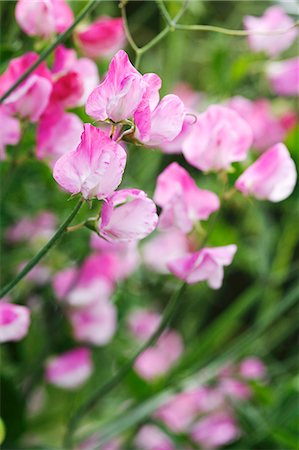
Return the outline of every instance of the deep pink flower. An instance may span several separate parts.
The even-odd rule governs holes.
[[[74,18],[72,10],[64,0],[40,0],[36,1],[28,0],[18,0],[16,8],[16,20],[24,32],[30,36],[39,36],[43,38],[48,38],[55,33],[61,33],[67,29],[73,22]]]
[[[7,109],[0,107],[0,121],[1,125],[0,132],[0,160],[5,159],[6,155],[5,150],[7,145],[16,145],[20,141],[21,135],[21,130],[19,121],[15,118],[11,117],[11,115],[5,110]]]
[[[109,57],[122,48],[125,44],[126,39],[123,24],[122,18],[114,18],[103,16],[90,24],[81,26],[76,33],[76,39],[83,53],[88,57],[97,59],[104,57]]]
[[[197,121],[192,127],[188,135],[184,141],[182,149],[185,157],[188,162],[195,167],[204,171],[228,169],[233,162],[242,161],[247,158],[247,152],[252,143],[252,133],[248,124],[234,111],[226,107],[218,105],[212,105],[203,113],[197,116]]]
[[[186,233],[191,231],[194,223],[200,220],[207,220],[211,214],[219,208],[220,204],[219,200],[216,194],[207,190],[203,190],[198,188],[195,182],[188,172],[178,164],[172,163],[158,176],[156,188],[154,195],[154,201],[163,209],[159,219],[159,224],[160,228],[169,228],[174,225]]]
[[[264,153],[250,166],[249,166],[237,180],[234,186],[245,195],[252,195],[258,199],[262,200],[266,199],[274,202],[278,202],[283,200],[290,196],[294,189],[297,178],[296,167],[294,162],[291,158],[288,150],[284,144],[279,143],[269,149]]]
[[[170,439],[164,432],[154,425],[144,425],[138,432],[135,438],[134,442],[138,449],[143,450],[174,450],[175,448]]]
[[[142,239],[152,232],[157,227],[158,217],[156,211],[156,207],[153,201],[147,197],[145,192],[135,189],[124,189],[115,192],[112,196],[107,198],[102,208],[99,232],[104,238],[110,241],[123,241],[138,240]]]
[[[277,6],[272,6],[266,10],[264,14],[260,17],[250,16],[245,16],[244,21],[245,28],[250,31],[267,32],[274,32],[277,30],[286,30],[294,26],[294,21],[287,15],[281,7]],[[276,56],[291,46],[298,33],[297,29],[294,28],[285,33],[261,34],[253,34],[248,37],[248,41],[251,49],[255,52],[263,51],[270,56]]]
[[[75,389],[83,384],[88,379],[92,372],[93,368],[91,357],[91,353],[89,349],[82,347],[68,351],[62,354],[49,360],[46,365],[45,377],[48,382],[61,388],[70,389]]]
[[[161,320],[161,315],[153,311],[142,309],[137,309],[130,314],[128,321],[129,327],[132,334],[139,340],[144,341],[148,339],[155,332],[159,325]]]
[[[117,188],[121,181],[126,162],[126,152],[120,145],[113,141],[101,130],[89,124],[85,124],[81,138],[81,142],[75,151],[71,151],[59,158],[54,167],[53,175],[58,184],[65,190],[74,194],[81,192],[85,199],[95,197],[102,199],[108,196]]]
[[[223,445],[225,445],[235,440],[239,437],[240,432],[238,427],[233,417],[229,413],[225,412],[217,412],[202,419],[193,427],[191,435],[192,439],[204,449],[216,449]]]
[[[146,88],[146,83],[143,79],[142,75],[133,67],[129,60],[128,56],[125,51],[120,50],[113,58],[110,64],[107,75],[103,82],[91,93],[87,101],[86,108],[87,114],[98,120],[102,121],[110,119],[116,122],[131,118],[136,110],[142,98]]]
[[[299,96],[299,57],[294,58],[282,61],[272,62],[268,64],[266,69],[266,73],[271,85],[273,91],[279,95],[286,96]]]
[[[194,253],[182,257],[169,263],[168,262],[168,267],[171,272],[179,278],[185,281],[189,284],[193,284],[202,281],[206,280],[209,286],[214,289],[217,289],[221,287],[224,274],[223,266],[227,266],[230,265],[237,250],[237,246],[232,244],[227,246],[210,248],[204,248]]]
[[[264,364],[259,358],[254,357],[250,357],[245,359],[240,363],[240,367],[239,371],[241,376],[248,379],[259,379],[264,378],[264,377],[266,373],[266,368]]]
[[[30,312],[27,307],[1,301],[0,304],[0,343],[8,342],[13,341],[18,341],[22,339],[27,335],[30,322]]]

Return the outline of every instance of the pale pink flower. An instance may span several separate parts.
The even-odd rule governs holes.
[[[241,381],[231,378],[225,378],[220,381],[220,383],[219,388],[222,393],[231,398],[241,400],[247,400],[251,397],[252,393],[250,388],[248,385]]]
[[[294,26],[295,24],[293,20],[287,15],[281,7],[277,6],[273,6],[268,8],[261,17],[249,16],[244,16],[244,23],[246,30],[253,32],[267,32],[264,34],[252,34],[247,38],[252,51],[257,52],[263,51],[270,56],[275,56],[289,48],[294,41],[298,33],[297,29]],[[294,28],[284,33],[279,33],[275,34],[275,31],[280,30],[287,30],[292,27]],[[274,34],[265,34],[268,32],[272,33]]]
[[[163,153],[170,154],[175,154],[182,153],[183,144],[186,138],[190,132],[197,119],[196,120],[195,114],[190,115],[186,114],[185,115],[181,131],[180,132],[172,141],[168,141],[162,142],[159,146]]]
[[[135,438],[134,442],[136,446],[140,450],[174,450],[175,448],[170,439],[161,429],[154,425],[144,425],[138,432]]]
[[[193,441],[200,445],[204,449],[216,449],[223,445],[225,445],[237,439],[240,433],[237,425],[234,418],[229,413],[225,412],[217,412],[200,420],[193,428],[191,434]]]
[[[26,278],[26,281],[29,281],[39,286],[41,286],[45,284],[51,280],[51,273],[50,268],[42,264],[38,264],[29,272]],[[18,267],[18,271],[20,271],[27,265],[28,261],[23,261]]]
[[[143,259],[146,265],[150,267],[153,270],[160,273],[169,273],[167,265],[170,261],[174,260],[188,253],[189,249],[189,244],[187,236],[180,230],[173,228],[156,234],[153,238],[146,242],[142,249]]]
[[[207,190],[203,190],[198,188],[195,182],[188,172],[177,163],[172,163],[158,176],[156,188],[154,195],[154,200],[162,209],[162,213],[159,218],[159,227],[163,229],[175,226],[186,233],[191,231],[194,224],[200,220],[207,220],[211,214],[219,208],[220,204],[219,200],[216,194]]]
[[[79,269],[73,267],[61,271],[56,274],[53,278],[52,286],[55,294],[58,299],[61,300],[66,299],[67,295],[76,284],[77,278],[78,280]]]
[[[117,188],[121,181],[126,162],[126,152],[120,145],[113,141],[101,130],[89,124],[85,124],[81,138],[81,142],[75,151],[71,151],[59,158],[54,167],[53,175],[58,184],[65,190],[74,194],[81,192],[85,199],[97,198],[102,199],[108,196]]]
[[[8,342],[13,341],[18,341],[22,339],[27,335],[30,322],[30,311],[27,307],[1,301],[0,304],[0,343]]]
[[[39,213],[35,218],[29,217],[24,217],[14,225],[8,228],[6,235],[7,241],[15,243],[22,241],[28,241],[39,244],[42,242],[47,241],[51,238],[55,231],[57,222],[56,217],[53,213],[46,211]]]
[[[276,94],[284,96],[299,96],[299,56],[294,58],[282,61],[272,62],[268,64],[266,69],[266,73],[271,85],[272,89]]]
[[[297,178],[296,167],[294,162],[291,158],[288,150],[284,144],[279,143],[269,149],[264,153],[250,166],[249,166],[237,180],[235,186],[238,190],[242,192],[245,196],[252,195],[260,200],[269,200],[273,202],[278,202],[283,200],[290,196],[294,189]]]
[[[143,309],[138,309],[134,311],[129,315],[128,322],[129,328],[132,334],[139,340],[144,341],[148,339],[155,332],[159,325],[161,320],[161,315],[156,312]]]
[[[83,308],[72,309],[69,313],[69,318],[72,326],[74,338],[81,342],[86,342],[95,345],[101,346],[106,344],[111,341],[116,329],[116,308],[109,300],[103,299],[91,304]]]
[[[99,230],[101,236],[110,241],[123,241],[138,240],[142,239],[151,233],[157,227],[158,217],[156,211],[156,207],[153,201],[147,197],[146,193],[140,190],[134,189],[124,189],[115,192],[112,196],[107,198],[102,208]]]
[[[4,108],[0,108],[0,121],[1,125],[0,132],[0,160],[4,160],[6,156],[5,150],[7,145],[16,145],[20,141],[21,135],[21,130],[19,121],[15,118],[11,117],[11,116]]]
[[[175,275],[189,284],[193,284],[202,281],[207,281],[208,285],[213,289],[219,289],[222,284],[224,273],[223,267],[230,265],[237,250],[237,246],[232,244],[227,246],[210,248],[204,248],[194,253],[182,257],[167,264],[169,269],[174,275]]]
[[[244,359],[240,364],[240,366],[239,371],[241,376],[248,379],[259,379],[264,378],[264,377],[266,373],[266,368],[263,362],[259,359],[255,357],[251,357]]]
[[[83,347],[74,349],[52,358],[46,364],[45,376],[47,381],[48,382],[61,388],[70,389],[75,389],[82,385],[90,376],[93,370],[93,367],[90,350]]]
[[[182,151],[187,161],[195,167],[204,171],[229,169],[232,162],[242,161],[246,159],[248,150],[252,143],[252,133],[248,124],[234,111],[229,108],[218,105],[211,105],[206,112],[198,115],[196,123],[192,127],[188,135],[183,143]]]
[[[173,94],[177,95],[183,102],[186,108],[190,109],[191,110],[197,109],[200,104],[203,100],[204,98],[204,94],[200,92],[195,91],[192,87],[191,85],[186,82],[180,81],[182,82],[177,83],[174,88],[173,90]]]
[[[72,10],[64,0],[18,0],[16,8],[16,20],[23,31],[30,36],[39,36],[43,38],[49,38],[52,34],[64,32],[73,22],[74,18]]]
[[[251,129],[253,134],[253,147],[259,151],[263,151],[271,146],[283,140],[286,132],[279,118],[274,115],[271,109],[271,103],[266,99],[260,99],[253,101],[240,96],[235,96],[226,105],[234,110],[247,122]]]
[[[87,101],[86,108],[87,114],[98,120],[103,121],[110,119],[117,122],[131,118],[136,110],[142,98],[146,88],[146,83],[143,79],[142,75],[134,68],[130,62],[127,53],[121,50],[112,58],[107,75],[103,82],[91,93]]]
[[[122,18],[113,18],[106,16],[102,16],[90,24],[81,26],[76,33],[76,39],[83,53],[88,57],[96,59],[104,57],[109,57],[122,48],[125,44],[126,39],[123,24]]]

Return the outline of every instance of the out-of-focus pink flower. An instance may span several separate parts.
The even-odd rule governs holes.
[[[162,213],[159,218],[159,227],[163,229],[173,226],[177,227],[186,233],[191,231],[194,223],[200,220],[207,220],[211,214],[219,208],[220,204],[219,200],[216,194],[207,190],[199,189],[194,181],[187,171],[178,164],[172,163],[158,176],[156,188],[154,195],[154,201],[163,208]]]
[[[219,388],[222,393],[229,397],[234,398],[240,400],[247,400],[251,397],[252,393],[250,388],[248,385],[241,381],[231,378],[223,378],[220,383],[220,384]]]
[[[200,420],[193,428],[191,434],[192,439],[204,449],[216,449],[223,445],[225,445],[237,439],[240,433],[237,425],[234,418],[230,414],[226,412],[217,412],[213,414]]]
[[[77,450],[93,450],[96,448],[98,448],[99,442],[101,439],[101,435],[100,433],[96,433],[89,437],[79,444],[80,445],[74,449]],[[107,442],[101,446],[100,450],[121,450],[121,439],[117,438],[115,438]]]
[[[74,18],[72,10],[64,0],[40,0],[36,1],[28,0],[18,0],[16,8],[16,20],[23,31],[30,36],[39,36],[43,38],[49,38],[52,34],[64,32],[73,22]]]
[[[38,214],[35,218],[31,218],[27,217],[23,218],[17,223],[8,229],[6,235],[7,240],[14,243],[27,240],[34,243],[39,243],[44,241],[48,241],[55,231],[57,221],[55,215],[50,212],[45,211]]]
[[[245,195],[251,195],[261,200],[266,199],[274,202],[278,202],[287,198],[293,192],[297,178],[296,168],[294,162],[291,158],[288,150],[284,144],[279,143],[269,149],[264,153],[250,166],[249,166],[237,180],[234,186]]]
[[[21,137],[21,130],[19,121],[15,118],[11,117],[11,115],[7,112],[5,108],[0,108],[0,121],[1,125],[0,132],[0,160],[5,159],[6,155],[5,150],[7,145],[17,145]]]
[[[233,244],[228,246],[209,248],[204,248],[195,253],[189,254],[183,257],[168,263],[168,267],[171,272],[179,278],[185,281],[189,284],[193,284],[202,281],[206,280],[209,286],[213,289],[219,289],[222,284],[224,273],[223,266],[227,266],[230,265],[237,250],[237,246]]]
[[[70,389],[75,389],[82,385],[89,377],[92,373],[93,367],[90,350],[84,347],[80,347],[69,351],[62,354],[49,360],[46,365],[45,377],[48,382],[61,388]]]
[[[103,299],[83,308],[76,309],[72,309],[69,314],[69,318],[71,323],[75,339],[81,342],[85,342],[100,346],[106,344],[111,341],[116,329],[116,308],[109,300]]]
[[[299,57],[294,58],[282,61],[272,62],[267,65],[266,72],[268,78],[272,87],[273,91],[279,95],[286,96],[299,96]]]
[[[30,312],[27,307],[1,301],[0,304],[0,343],[12,341],[18,341],[22,339],[27,335],[30,322]]]
[[[266,373],[266,368],[263,362],[259,359],[254,357],[250,357],[243,360],[240,364],[240,366],[239,371],[241,376],[248,379],[260,379],[264,377]]]
[[[110,241],[123,241],[138,240],[142,239],[151,233],[157,227],[158,217],[156,211],[156,207],[153,201],[147,197],[145,192],[135,189],[123,189],[115,192],[111,197],[107,198],[102,208],[99,232],[104,238]]]
[[[110,57],[124,46],[126,40],[122,18],[113,18],[106,16],[102,16],[92,23],[90,24],[81,26],[76,33],[76,39],[83,53],[88,57],[96,59],[104,57]]]
[[[142,309],[137,309],[130,314],[128,321],[129,327],[132,334],[139,340],[144,341],[148,339],[155,331],[158,327],[160,323],[161,319],[161,315],[153,311],[146,310]]]
[[[263,151],[278,142],[282,141],[285,135],[285,130],[281,123],[280,119],[274,116],[271,110],[271,105],[269,101],[265,99],[260,99],[253,101],[240,96],[231,98],[227,105],[238,113],[249,125],[253,134],[253,147],[259,151]]]
[[[79,269],[73,267],[59,272],[54,276],[52,286],[55,294],[57,298],[61,300],[65,299],[70,291],[75,285],[78,277],[79,271]]]
[[[68,152],[58,159],[54,167],[53,175],[58,184],[65,190],[74,194],[81,192],[85,199],[90,199],[94,197],[102,199],[108,196],[117,188],[121,181],[126,162],[126,152],[120,145],[113,141],[101,130],[89,124],[85,124],[81,138],[81,142],[75,151]]]
[[[134,441],[134,442],[138,449],[143,450],[174,450],[174,446],[171,441],[169,437],[155,425],[144,425],[138,432]]]
[[[181,336],[175,331],[171,330],[165,332],[158,340],[155,346],[150,347],[143,352],[136,360],[134,367],[139,376],[146,380],[150,381],[163,375],[168,372],[180,357],[183,351],[183,342]]]
[[[183,102],[186,108],[190,109],[191,110],[197,109],[197,108],[202,101],[204,97],[204,94],[193,90],[192,86],[186,82],[180,82],[175,85],[175,86],[173,90],[173,93],[179,97]]]
[[[143,79],[142,75],[133,67],[129,60],[128,56],[125,51],[120,50],[113,58],[110,64],[107,75],[103,82],[91,93],[87,101],[86,108],[87,114],[96,119],[102,121],[109,119],[117,122],[131,118],[136,110],[142,98],[146,88],[146,83]]]
[[[197,116],[197,121],[192,127],[188,135],[184,141],[182,150],[185,157],[188,162],[195,167],[204,171],[228,169],[233,162],[246,160],[247,152],[252,143],[252,133],[248,124],[234,111],[229,108],[218,105],[212,105],[203,113]]]
[[[37,131],[37,143],[36,154],[39,159],[48,159],[52,165],[56,162],[58,158],[74,149],[79,145],[81,136],[83,131],[83,123],[77,115],[72,113],[65,113],[62,108],[56,105],[49,107],[42,116],[38,124]]]
[[[50,281],[51,277],[51,272],[50,268],[42,264],[38,264],[37,266],[33,267],[33,268],[28,274],[25,281],[29,281],[39,286],[41,286],[45,284]],[[18,271],[20,271],[27,265],[28,261],[23,261],[18,267]]]
[[[287,30],[295,25],[294,21],[287,15],[281,7],[277,6],[272,6],[266,10],[262,17],[248,16],[244,16],[244,24],[247,31],[254,32],[266,32],[265,34],[252,34],[247,38],[252,51],[257,52],[263,51],[270,56],[276,56],[291,46],[298,33],[296,27],[284,33],[275,33],[278,30]],[[267,32],[273,33],[274,34],[267,34]]]

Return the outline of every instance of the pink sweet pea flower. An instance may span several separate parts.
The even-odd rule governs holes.
[[[138,432],[135,438],[134,442],[137,448],[141,450],[174,450],[175,448],[170,439],[164,432],[154,425],[144,425]]]
[[[128,321],[129,328],[131,332],[138,340],[143,341],[147,340],[154,333],[158,327],[160,323],[161,319],[161,315],[155,312],[141,309],[137,309],[130,314]]]
[[[219,208],[220,204],[219,200],[216,194],[207,190],[199,189],[196,184],[187,171],[178,164],[172,163],[158,176],[156,189],[154,195],[154,201],[164,209],[159,219],[159,227],[164,229],[173,226],[177,227],[186,233],[191,231],[194,223],[200,220],[207,220],[211,214]]]
[[[72,268],[66,269],[57,273],[53,278],[52,287],[55,294],[58,299],[61,300],[65,299],[70,291],[75,285],[78,277],[79,271],[80,270],[74,267]]]
[[[248,150],[252,143],[252,133],[248,124],[234,111],[229,108],[218,105],[212,105],[203,113],[197,116],[197,121],[192,127],[188,135],[183,143],[182,151],[186,159],[190,164],[199,169],[205,171],[216,170],[228,170],[232,162],[242,161],[246,159]]]
[[[103,82],[91,93],[87,101],[86,108],[86,113],[95,119],[100,121],[104,121],[110,119],[117,122],[131,118],[136,110],[142,98],[146,88],[146,83],[143,79],[142,75],[134,68],[130,62],[127,53],[120,49],[113,58],[110,64],[107,75]]]
[[[105,345],[111,341],[116,329],[116,308],[110,301],[103,299],[102,300],[95,302],[90,305],[83,308],[72,309],[69,314],[69,318],[71,323],[75,339],[81,342],[85,342],[99,346]]]
[[[58,158],[74,149],[80,144],[80,140],[83,130],[83,123],[77,115],[72,113],[65,113],[62,108],[57,105],[50,105],[40,119],[37,129],[37,142],[36,155],[38,159],[48,159],[52,166]]]
[[[110,197],[107,198],[102,208],[101,218],[100,222],[99,231],[102,236],[109,241],[124,241],[139,240],[144,238],[152,232],[157,227],[158,217],[156,211],[156,207],[153,201],[147,197],[146,193],[140,190],[134,189],[124,189],[116,192]]]
[[[92,373],[93,367],[90,350],[84,347],[80,347],[69,351],[51,359],[47,362],[46,367],[45,375],[47,382],[62,388],[69,389],[75,389],[82,385],[89,377]]]
[[[18,0],[16,8],[16,20],[23,31],[30,36],[39,36],[43,38],[49,38],[52,34],[64,32],[73,22],[74,18],[72,10],[64,0]]]
[[[247,400],[251,397],[252,393],[250,388],[248,385],[241,381],[231,378],[225,378],[221,380],[219,388],[222,393],[227,396],[234,399],[243,400]]]
[[[65,190],[74,194],[81,192],[85,199],[97,198],[102,199],[108,196],[117,188],[121,181],[126,162],[126,152],[120,145],[113,141],[101,130],[89,124],[85,124],[81,138],[81,142],[75,151],[71,151],[59,158],[54,167],[53,175],[58,184]]]
[[[200,420],[193,428],[191,434],[193,441],[197,443],[202,448],[206,450],[209,449],[218,449],[220,446],[228,444],[238,438],[240,433],[237,425],[233,417],[229,413],[225,412],[217,412],[213,414]]]
[[[177,154],[182,152],[183,143],[190,132],[192,128],[196,121],[195,114],[192,113],[192,115],[185,115],[181,131],[172,141],[168,141],[162,142],[159,146],[163,153],[170,154]]]
[[[110,57],[124,46],[126,40],[122,18],[113,18],[106,16],[102,16],[92,23],[90,24],[81,26],[76,33],[76,39],[83,53],[88,57],[96,59],[104,57]]]
[[[206,280],[210,288],[215,289],[219,289],[222,284],[224,273],[223,266],[227,266],[230,265],[237,250],[237,246],[232,244],[227,246],[210,248],[204,248],[195,253],[189,254],[176,260],[170,262],[168,265],[169,270],[176,276],[189,284],[193,284],[202,281]]]
[[[239,96],[235,96],[226,104],[235,111],[247,122],[251,129],[253,134],[253,146],[256,150],[263,151],[275,144],[283,140],[286,132],[279,118],[275,117],[272,111],[270,102],[266,99],[259,99],[255,101],[252,101],[246,98]]]
[[[268,64],[266,69],[266,73],[271,85],[273,91],[279,95],[286,96],[299,96],[299,57],[294,58],[282,61],[272,62]]]
[[[295,26],[295,22],[288,16],[287,16],[282,8],[278,6],[272,6],[265,11],[264,15],[260,17],[250,16],[245,16],[244,23],[246,30],[254,32],[274,32],[273,34],[253,34],[248,37],[249,44],[252,51],[257,52],[263,51],[270,56],[276,56],[291,46],[298,33],[296,27],[284,33],[279,33],[275,34],[276,30],[286,30]]]
[[[0,132],[0,160],[4,160],[6,156],[5,150],[7,145],[16,145],[20,141],[21,135],[21,130],[19,121],[15,118],[11,117],[11,115],[7,112],[5,108],[0,108],[0,121],[1,125]]]
[[[296,167],[294,162],[291,158],[288,150],[283,143],[279,143],[269,149],[264,153],[250,166],[249,166],[237,180],[235,184],[236,189],[242,192],[245,196],[252,195],[260,200],[269,200],[273,202],[278,202],[283,200],[290,196],[294,189],[297,178]]]
[[[189,249],[189,243],[186,235],[178,229],[173,228],[157,234],[143,246],[142,251],[143,257],[145,264],[155,271],[161,273],[169,273],[167,265],[170,261],[174,260],[188,253]]]
[[[55,231],[57,222],[56,218],[54,214],[50,212],[45,211],[40,213],[34,218],[30,217],[24,217],[18,222],[7,230],[6,237],[9,242],[16,243],[22,241],[30,241],[31,243],[40,245],[42,243],[47,242],[51,238]]]
[[[0,343],[8,342],[13,341],[18,341],[22,339],[27,335],[30,322],[30,312],[27,307],[1,301],[0,304]]]
[[[241,376],[248,379],[260,379],[265,377],[266,372],[266,368],[263,362],[259,359],[254,357],[250,357],[245,359],[241,362],[239,371]]]

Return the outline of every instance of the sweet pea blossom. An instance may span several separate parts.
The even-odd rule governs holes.
[[[264,377],[266,373],[266,368],[263,362],[259,359],[255,357],[250,357],[245,359],[240,363],[239,373],[240,372],[241,377],[248,379],[260,379]]]
[[[276,56],[291,46],[297,36],[298,32],[294,26],[295,24],[293,20],[287,15],[281,7],[277,6],[273,6],[268,8],[261,17],[249,16],[244,16],[244,23],[246,30],[253,32],[263,32],[260,34],[252,34],[248,36],[248,40],[251,50],[255,52],[263,51],[270,56]],[[287,32],[274,34],[276,30],[287,30],[294,27]],[[270,35],[265,33],[270,32]]]
[[[216,412],[200,420],[193,428],[191,434],[192,440],[201,446],[205,450],[216,449],[223,445],[225,445],[235,440],[239,437],[240,432],[233,416],[227,412]]]
[[[16,145],[20,141],[21,135],[21,131],[20,124],[18,119],[12,117],[4,108],[0,108],[0,120],[1,124],[0,133],[0,160],[4,160],[6,156],[5,151],[7,145]]]
[[[143,450],[174,450],[175,448],[167,434],[154,425],[144,425],[138,432],[135,438],[134,442],[138,449]]]
[[[249,166],[237,180],[235,184],[236,189],[242,192],[245,196],[252,195],[260,200],[269,200],[273,202],[278,202],[283,200],[290,196],[294,189],[297,178],[296,167],[294,162],[290,156],[289,151],[283,143],[278,143],[269,149],[264,153],[250,166]]]
[[[90,350],[84,347],[80,347],[69,351],[62,354],[49,360],[46,365],[45,375],[47,382],[62,388],[69,389],[75,389],[82,385],[89,377],[92,373],[93,367]]]
[[[143,79],[142,75],[134,68],[130,62],[127,54],[122,49],[112,58],[106,77],[102,83],[92,92],[88,98],[86,106],[86,113],[97,120],[103,121],[110,119],[117,122],[131,118],[140,103],[146,88],[146,83]]]
[[[48,211],[43,211],[33,218],[31,217],[24,217],[14,225],[8,228],[6,235],[7,240],[12,243],[16,243],[22,241],[29,241],[34,244],[36,243],[40,245],[40,244],[49,240],[55,232],[57,220],[55,215]]]
[[[22,339],[27,335],[30,323],[30,312],[27,307],[1,301],[0,304],[0,343],[8,342],[13,341],[18,341]]]
[[[82,52],[88,57],[96,59],[104,57],[110,57],[124,46],[126,40],[122,18],[113,18],[106,16],[102,16],[92,23],[87,25],[81,25],[76,33],[75,37]]]
[[[186,233],[191,231],[194,223],[200,220],[207,220],[211,214],[219,208],[220,204],[219,200],[216,194],[207,190],[199,189],[194,181],[187,171],[178,164],[172,163],[158,176],[156,189],[154,195],[154,201],[163,209],[159,219],[159,227],[163,229],[175,226]]]
[[[147,340],[150,336],[154,334],[160,323],[161,319],[161,315],[156,312],[142,309],[137,309],[130,314],[128,321],[129,328],[131,332],[135,337],[141,341]]]
[[[175,275],[189,284],[193,284],[202,281],[206,280],[210,288],[215,289],[219,289],[222,284],[224,273],[223,267],[230,265],[237,250],[237,246],[233,244],[228,246],[209,248],[204,248],[194,253],[182,257],[176,260],[169,262],[168,265],[169,270]]]
[[[58,184],[65,190],[74,194],[81,192],[85,199],[90,199],[94,197],[102,199],[108,196],[117,188],[121,181],[126,162],[126,152],[120,145],[113,141],[101,130],[89,124],[85,124],[81,138],[81,142],[75,151],[68,152],[58,159],[54,167],[53,175]]]
[[[241,381],[235,379],[229,378],[225,378],[220,381],[220,385],[219,387],[221,392],[228,397],[235,399],[242,400],[247,400],[251,397],[252,393],[250,387],[245,383]]]
[[[192,127],[188,135],[183,143],[182,150],[185,157],[188,162],[195,167],[203,171],[218,170],[228,170],[232,162],[242,161],[246,159],[248,150],[252,143],[252,133],[248,124],[234,111],[226,107],[218,105],[211,105],[207,111],[197,116],[197,121]]]
[[[16,8],[16,20],[23,31],[30,36],[39,36],[43,38],[49,38],[52,34],[64,32],[73,22],[74,18],[72,10],[64,0],[40,0],[36,1],[30,0],[18,0]]]
[[[273,91],[279,95],[286,96],[299,96],[299,57],[297,57],[282,61],[271,62],[267,65],[266,70],[266,74],[270,82]]]
[[[99,230],[100,235],[109,241],[125,241],[138,240],[142,239],[151,233],[157,227],[158,217],[156,211],[156,207],[153,201],[147,197],[147,194],[143,191],[135,189],[124,189],[115,192],[112,196],[106,198],[105,202],[102,208]]]

